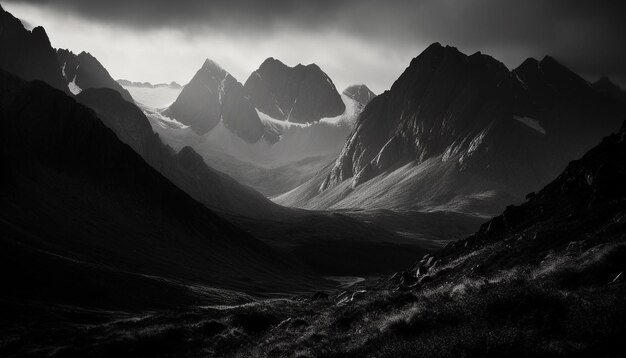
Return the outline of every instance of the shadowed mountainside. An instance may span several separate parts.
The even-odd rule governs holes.
[[[2,227],[2,278],[5,283],[4,297],[93,306],[148,306],[208,300],[212,295],[208,287],[232,288],[262,292],[282,290],[295,266],[273,250],[210,211],[176,187],[150,166],[128,146],[122,143],[91,111],[66,95],[41,82],[24,82],[3,71],[0,104],[0,118],[4,129],[2,133],[2,191],[0,195],[0,220]]]
[[[83,90],[93,88],[110,88],[118,92],[127,101],[133,102],[133,99],[129,92],[113,79],[108,72],[97,59],[90,54],[84,51],[77,55],[70,51],[65,49],[57,49],[56,54],[61,68],[62,74],[67,82],[73,84],[69,86],[74,88],[74,94],[78,94]]]
[[[235,306],[222,310],[211,307],[152,314],[139,319],[131,315],[112,317],[97,330],[63,326],[54,329],[57,340],[51,341],[44,330],[36,328],[5,346],[6,353],[25,347],[40,347],[45,351],[67,351],[66,345],[72,346],[72,351],[87,355],[132,352],[139,357],[167,353],[193,356],[201,352],[219,356],[289,356],[295,351],[314,357],[415,356],[439,357],[462,356],[470,357],[587,356],[621,356],[623,323],[626,318],[626,282],[624,278],[626,247],[626,123],[620,132],[609,137],[578,160],[571,162],[559,177],[520,206],[509,206],[503,214],[484,224],[478,232],[416,262],[413,266],[386,279],[347,283],[336,290],[307,299],[303,297]]]
[[[0,68],[15,74],[26,80],[32,80],[37,79],[45,81],[55,88],[68,92],[67,84],[62,76],[55,53],[50,44],[49,39],[45,31],[42,27],[36,27],[31,31],[26,30],[20,21],[12,15],[4,10],[0,4],[0,47],[2,50],[0,53]]]
[[[239,183],[228,176],[209,167],[199,155],[191,147],[186,147],[177,152],[162,143],[158,135],[153,132],[149,121],[141,110],[132,103],[126,101],[114,91],[109,89],[91,89],[82,92],[77,96],[77,100],[93,109],[104,123],[115,132],[122,141],[130,146],[143,157],[146,162],[194,198],[210,208],[222,212],[253,217],[266,216],[274,216],[287,210],[274,204],[257,192]]]

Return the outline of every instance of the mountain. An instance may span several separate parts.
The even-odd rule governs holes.
[[[0,4],[0,47],[2,50],[0,53],[0,68],[15,74],[20,77],[26,80],[32,80],[36,79],[44,81],[48,83],[52,86],[61,90],[68,91],[67,85],[61,74],[57,59],[54,51],[51,46],[49,39],[45,31],[42,27],[35,27],[32,31],[26,30],[20,20],[4,10]]]
[[[101,122],[94,112],[67,95],[39,81],[26,82],[1,71],[0,122],[3,126],[0,155],[3,165],[0,196],[0,241],[2,256],[3,301],[16,299],[24,304],[31,301],[104,307],[152,307],[216,299],[221,288],[266,292],[281,289],[295,267],[268,247],[198,203],[157,172]],[[110,94],[122,98],[115,92],[108,90]]]
[[[363,108],[376,96],[365,84],[361,84],[359,85],[353,85],[346,88],[342,93],[343,94],[355,101]]]
[[[133,87],[154,88],[169,87],[175,89],[181,89],[182,87],[181,85],[174,81],[170,82],[169,84],[165,83],[161,83],[153,84],[149,82],[139,82],[131,81],[123,79],[118,79],[117,82],[121,85],[125,87]]]
[[[331,79],[314,63],[306,66],[299,64],[294,67],[289,67],[280,61],[273,58],[267,58],[258,69],[251,74],[244,86],[246,91],[255,107],[270,117],[279,120],[297,123],[307,123],[314,122],[326,117],[336,117],[344,112],[345,106]]]
[[[97,59],[90,54],[84,51],[77,55],[66,49],[58,49],[56,53],[61,69],[63,75],[71,91],[75,95],[88,88],[110,88],[120,93],[125,100],[129,101],[133,101],[131,94],[112,78],[108,72]]]
[[[329,161],[337,156],[363,106],[356,100],[346,95],[339,95],[333,87],[322,90],[337,96],[342,104],[339,112],[333,113],[334,117],[322,118],[312,123],[294,123],[271,117],[260,108],[255,108],[253,99],[233,77],[212,61],[207,60],[188,85],[184,87],[174,103],[164,110],[159,109],[158,103],[166,102],[166,96],[156,96],[152,89],[128,87],[143,104],[153,103],[153,108],[143,107],[154,129],[168,145],[178,151],[186,146],[190,146],[215,168],[232,176],[237,180],[251,186],[269,196],[281,194],[299,185],[310,178]],[[302,74],[302,91],[298,92],[298,103],[317,102],[321,94],[304,88],[314,88],[315,78],[322,78],[328,87],[332,83],[317,66],[311,65]],[[262,74],[268,65],[261,65]],[[153,100],[154,96],[163,98],[159,101]],[[330,96],[326,93],[322,98]]]
[[[221,125],[247,142],[254,143],[260,140],[264,135],[264,128],[255,109],[246,96],[242,85],[227,72],[214,62],[207,59],[201,68],[184,88],[174,103],[166,110],[165,114],[190,127],[196,134],[203,135]]]
[[[536,190],[558,174],[572,158],[576,158],[606,135],[617,128],[625,112],[624,107],[600,95],[584,80],[549,56],[540,61],[529,59],[512,72],[492,57],[478,53],[468,56],[454,48],[433,44],[415,59],[388,91],[376,97],[365,107],[335,164],[325,173],[321,173],[300,187],[276,199],[279,204],[312,208],[373,208],[464,211],[492,216],[509,203],[521,200],[526,193]]]
[[[601,93],[611,98],[624,104],[626,104],[626,91],[625,91],[607,77],[602,77],[597,81],[592,84],[592,87]]]
[[[37,325],[20,326],[19,338],[7,351],[19,351],[20,347],[40,347],[42,352],[56,352],[72,345],[72,353],[82,356],[103,356],[111,352],[130,352],[144,356],[162,354],[165,348],[174,355],[195,356],[208,352],[216,356],[290,356],[295,351],[305,350],[307,356],[319,357],[553,357],[622,356],[624,323],[626,319],[626,280],[624,276],[626,249],[626,132],[626,122],[620,132],[605,139],[581,158],[570,163],[556,179],[520,206],[510,206],[502,213],[485,224],[474,234],[432,254],[416,257],[412,266],[387,277],[366,280],[341,276],[339,288],[311,295],[217,309],[182,309],[133,317],[132,321],[114,316],[85,330],[83,325],[53,327]],[[235,335],[228,334],[232,329],[243,332]],[[52,329],[54,340],[49,338]]]
[[[170,147],[162,143],[158,135],[153,132],[149,121],[141,110],[132,103],[127,101],[116,91],[105,88],[83,90],[77,97],[77,101],[93,109],[106,126],[113,130],[121,141],[127,144],[143,157],[146,162],[195,199],[212,209],[227,213],[244,215],[255,217],[266,215],[274,215],[282,209],[257,192],[239,183],[228,176],[209,167],[199,155],[191,147],[185,147],[176,152]]]

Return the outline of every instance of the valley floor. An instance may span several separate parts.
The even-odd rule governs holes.
[[[87,311],[64,307],[56,307],[57,316],[69,320],[3,329],[0,350],[1,356],[48,356],[61,357],[108,356],[158,357],[175,356],[290,357],[391,357],[412,356],[429,357],[474,356],[488,357],[515,356],[621,356],[623,325],[626,315],[626,285],[623,279],[597,275],[597,282],[585,280],[586,274],[600,272],[624,254],[623,245],[604,247],[603,259],[572,271],[571,263],[576,259],[564,259],[561,264],[547,263],[535,269],[530,267],[479,279],[468,277],[440,281],[433,275],[434,283],[410,287],[397,281],[397,277],[351,281],[352,286],[334,289],[327,298],[322,294],[316,301],[309,297],[297,296],[252,301],[244,304],[198,306],[155,312],[132,313],[104,311]]]

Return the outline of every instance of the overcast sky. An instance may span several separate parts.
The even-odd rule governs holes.
[[[45,27],[54,47],[67,48],[75,52],[88,51],[98,58],[114,77],[138,81],[187,83],[206,58],[211,58],[242,82],[268,57],[275,57],[289,65],[316,63],[331,77],[340,91],[350,84],[364,83],[377,93],[387,89],[416,55],[433,42],[455,46],[469,54],[478,51],[489,54],[502,61],[511,69],[528,57],[542,57],[548,53],[590,80],[605,74],[626,87],[626,22],[622,3],[626,1],[538,0],[298,0],[292,1],[226,0],[222,1],[174,0],[12,0],[2,2],[3,7],[28,23]]]

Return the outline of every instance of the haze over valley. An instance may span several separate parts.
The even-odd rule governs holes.
[[[618,3],[610,2],[592,7],[583,2],[512,2],[507,7],[496,1],[446,2],[322,2],[315,6],[300,0],[262,4],[245,0],[224,4],[187,0],[175,6],[165,1],[68,1],[48,2],[16,0],[0,4],[0,187],[1,357],[123,356],[180,356],[279,357],[620,356],[624,321],[626,209],[626,70]]]

